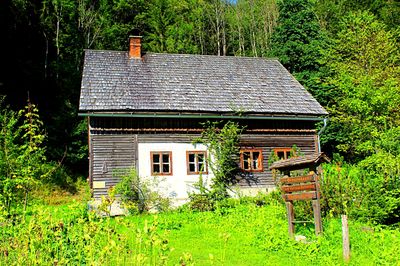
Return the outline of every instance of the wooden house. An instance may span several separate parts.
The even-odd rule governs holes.
[[[283,158],[287,158],[292,146],[297,145],[305,155],[318,152],[319,142],[315,124],[328,115],[324,109],[288,71],[275,59],[202,55],[142,53],[140,37],[130,37],[130,47],[128,51],[114,51],[86,50],[85,55],[79,109],[79,114],[88,118],[89,152],[89,176],[94,198],[98,198],[119,181],[119,177],[114,174],[115,170],[135,167],[141,177],[159,176],[163,178],[159,186],[160,191],[169,196],[178,200],[187,198],[187,192],[193,191],[193,184],[199,180],[200,169],[204,169],[202,176],[208,183],[213,175],[203,167],[207,153],[205,146],[192,144],[193,139],[199,135],[202,129],[201,123],[208,120],[215,121],[233,120],[246,127],[240,141],[241,153],[239,165],[243,169],[237,185],[244,191],[264,190],[275,186],[268,165],[269,156],[274,153]]]

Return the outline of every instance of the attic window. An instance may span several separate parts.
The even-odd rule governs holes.
[[[278,148],[274,149],[275,156],[276,155],[279,159],[279,160],[286,159],[290,158],[291,152],[293,152],[293,149],[291,148]]]
[[[263,161],[262,150],[260,149],[248,149],[244,150],[240,150],[240,166],[242,170],[249,172],[262,172],[263,170]]]
[[[152,152],[150,153],[151,161],[151,174],[154,175],[172,175],[172,152],[168,151],[164,151],[162,152]]]
[[[199,174],[207,174],[206,159],[206,152],[204,151],[187,151],[186,158],[187,156],[187,171],[188,175]]]

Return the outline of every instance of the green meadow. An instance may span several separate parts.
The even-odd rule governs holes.
[[[298,242],[288,237],[288,231],[285,206],[271,197],[266,197],[263,201],[250,198],[230,199],[217,205],[214,211],[196,212],[184,207],[176,210],[157,214],[113,217],[102,217],[87,209],[87,203],[79,198],[71,200],[48,202],[38,202],[29,207],[25,215],[14,219],[2,220],[0,224],[0,265],[7,265],[348,265],[400,265],[400,231],[398,227],[385,227],[349,220],[351,255],[349,263],[343,262],[342,249],[341,220],[333,218],[323,220],[324,234],[320,237],[315,237],[313,224],[300,224],[296,226],[296,234],[306,235],[306,241]]]

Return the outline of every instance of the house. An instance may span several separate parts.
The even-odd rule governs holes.
[[[228,57],[201,55],[145,53],[141,52],[141,37],[130,37],[130,51],[114,51],[86,50],[85,55],[79,109],[79,114],[88,118],[89,152],[89,176],[94,198],[98,198],[107,193],[108,189],[119,181],[116,170],[133,167],[137,169],[140,176],[146,177],[155,176],[161,177],[160,188],[164,194],[179,200],[184,200],[193,189],[193,184],[198,181],[201,170],[202,177],[209,182],[213,174],[204,167],[207,155],[206,146],[192,144],[193,139],[201,134],[202,127],[201,123],[208,120],[215,121],[233,120],[246,127],[240,142],[241,150],[240,165],[242,172],[239,177],[238,187],[247,192],[270,189],[274,187],[274,181],[268,167],[268,160],[272,152],[286,159],[293,145],[297,145],[305,155],[318,152],[319,142],[315,124],[323,119],[328,114],[324,109],[288,71],[275,59],[240,57]]]

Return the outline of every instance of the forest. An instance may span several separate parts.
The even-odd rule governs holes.
[[[358,221],[368,221],[376,224],[398,226],[400,218],[400,2],[395,0],[148,0],[3,0],[0,4],[1,61],[0,86],[0,212],[8,217],[16,214],[11,211],[14,203],[27,208],[28,195],[43,184],[49,189],[55,187],[72,192],[78,189],[76,184],[87,178],[87,123],[78,114],[79,98],[84,49],[128,50],[128,35],[143,35],[143,50],[149,52],[216,55],[223,56],[272,57],[278,59],[321,104],[329,113],[329,121],[321,137],[322,149],[334,162],[324,167],[326,178],[323,207],[325,217],[336,217],[344,212]],[[146,229],[142,234],[153,234]],[[0,244],[0,254],[5,253]]]
[[[43,151],[47,161],[60,165],[51,180],[64,187],[78,176],[87,175],[87,147],[86,122],[77,116],[84,49],[127,50],[127,39],[130,34],[143,35],[143,51],[154,52],[207,54],[225,56],[277,57],[293,75],[297,78],[330,113],[328,127],[322,135],[322,150],[335,159],[359,168],[373,170],[385,176],[398,176],[400,147],[400,115],[399,111],[400,101],[400,45],[400,2],[387,0],[352,1],[252,0],[227,1],[215,0],[154,0],[150,1],[134,0],[104,0],[100,1],[82,0],[44,0],[40,1],[8,0],[2,2],[0,12],[2,38],[1,47],[3,69],[0,74],[1,95],[7,96],[2,100],[2,112],[23,109],[29,98],[30,104],[36,105],[43,125],[40,132],[43,136]]]

